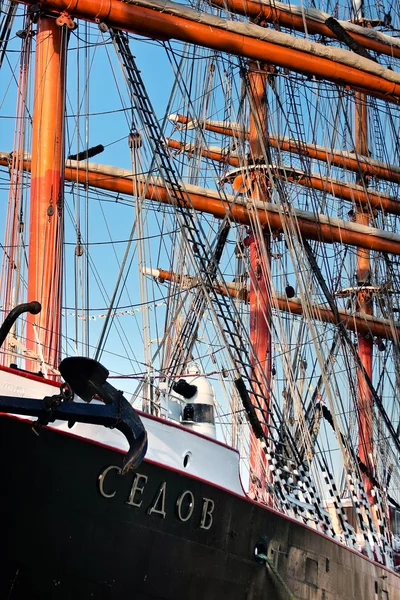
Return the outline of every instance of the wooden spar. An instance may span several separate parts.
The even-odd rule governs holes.
[[[63,192],[62,177],[64,159],[63,144],[65,54],[63,47],[63,29],[56,24],[55,18],[39,17],[36,41],[36,54],[32,140],[32,168],[29,237],[28,300],[38,300],[42,306],[42,312],[34,317],[27,312],[27,348],[43,358],[44,363],[58,367],[60,351],[61,296],[61,273],[62,253],[61,249]],[[37,369],[37,363],[29,362],[28,370]]]
[[[301,15],[295,14],[281,8],[275,3],[271,2],[271,4],[249,0],[211,0],[211,4],[230,11],[250,18],[254,18],[261,22],[273,23],[290,29],[314,35],[321,35],[328,38],[336,38],[332,30],[323,23],[316,20],[306,14]],[[400,59],[400,48],[394,45],[386,44],[382,41],[367,36],[353,31],[348,32],[355,41],[361,46],[382,54],[395,57]]]
[[[289,167],[282,166],[275,170],[275,175],[283,180],[295,183],[299,185],[331,194],[337,198],[361,204],[369,208],[372,207],[387,212],[387,213],[400,215],[400,202],[393,197],[371,190],[365,192],[365,186],[349,184],[345,184],[340,181],[322,177],[313,173],[307,174]],[[243,162],[237,157],[213,148],[199,148],[195,146],[191,150],[190,145],[168,138],[166,141],[169,147],[182,151],[201,155],[212,160],[238,167],[242,166]]]
[[[346,169],[353,172],[400,184],[400,167],[391,165],[386,166],[380,162],[363,155],[344,153],[338,150],[325,148],[321,146],[301,142],[297,140],[284,137],[276,137],[270,134],[267,139],[271,146],[284,152],[288,152],[309,157],[329,164],[337,167]],[[234,137],[243,137],[248,138],[248,131],[233,127],[220,125],[216,122],[205,120],[200,122],[194,121],[183,115],[173,115],[173,120],[177,123],[188,124],[195,123],[197,127],[223,135]],[[228,156],[222,157],[221,162],[228,162]],[[206,150],[202,150],[202,155],[207,156]],[[172,139],[171,142],[179,143]],[[217,156],[214,160],[220,160]],[[233,161],[231,164],[236,166]]]
[[[194,129],[195,128],[203,129],[223,135],[240,138],[248,139],[249,135],[249,130],[245,127],[239,126],[235,127],[231,124],[227,124],[225,125],[216,121],[205,119],[204,120],[192,119],[182,114],[173,114],[168,116],[169,120],[175,123],[188,125],[188,128]],[[270,141],[274,137],[269,135],[267,139]]]
[[[250,283],[249,288],[251,360],[252,377],[259,383],[259,398],[251,398],[262,425],[268,422],[268,411],[270,407],[270,392],[272,359],[271,313],[270,250],[270,232],[266,226],[261,232],[252,230],[244,242],[249,248],[249,273]],[[265,155],[265,145],[267,136],[266,93],[267,73],[255,63],[250,63],[248,74],[248,94],[250,110],[249,133],[249,142],[252,159],[257,160],[263,160]],[[265,482],[268,477],[266,455],[261,451],[257,438],[251,429],[250,436],[250,472],[255,478],[251,476],[250,493],[255,499],[266,500],[265,491]],[[269,200],[270,192],[264,174],[255,170],[252,175],[252,184],[249,193],[250,198],[264,203]]]
[[[99,23],[103,22],[109,26],[142,35],[160,39],[174,39],[258,61],[267,61],[271,64],[310,76],[326,80],[361,91],[389,102],[400,103],[400,83],[395,81],[389,71],[385,70],[387,77],[322,56],[316,57],[312,51],[305,51],[261,39],[226,28],[227,22],[213,15],[213,26],[206,22],[201,22],[202,14],[188,9],[184,12],[181,5],[170,2],[168,7],[162,5],[153,6],[128,3],[117,0],[109,0],[103,4],[94,0],[46,0],[41,3],[42,10],[60,12],[66,11],[72,16]],[[35,5],[35,0],[24,0],[24,4]],[[361,62],[369,63],[369,69],[372,62],[358,57]],[[354,56],[350,52],[342,51],[344,56]],[[254,25],[249,27],[259,29]],[[174,8],[175,13],[169,9]],[[189,12],[192,18],[188,17]]]
[[[367,466],[369,473],[373,473],[373,399],[371,391],[366,383],[363,370],[358,366],[357,370],[358,392],[358,432],[359,436],[358,451],[361,462]],[[373,315],[373,296],[368,288],[371,279],[370,250],[357,248],[356,261],[356,274],[358,286],[367,286],[357,294],[358,311],[362,314]],[[357,92],[355,96],[355,140],[356,152],[364,155],[368,154],[368,116],[366,100],[365,96]],[[359,333],[357,337],[359,358],[368,377],[372,382],[373,376],[373,342],[370,337]],[[356,207],[356,222],[365,225],[369,225],[370,215],[368,211],[363,211],[361,206]],[[374,500],[372,494],[373,483],[368,475],[363,475],[363,480],[366,493],[370,503],[373,504]]]
[[[364,313],[350,313],[343,309],[338,308],[338,312],[341,321],[349,331],[382,339],[392,340],[396,342],[400,339],[400,325],[393,324],[392,321],[367,315]],[[297,298],[288,299],[286,295],[272,292],[272,307],[278,310],[292,314],[302,316],[304,312],[301,300]],[[243,286],[239,287],[236,283],[230,282],[223,283],[215,282],[216,290],[221,294],[228,294],[245,302],[248,302],[248,288]],[[336,324],[336,316],[327,305],[312,304],[307,307],[315,321]],[[162,281],[175,281],[179,282],[183,279],[178,275],[171,271],[158,268],[159,269],[147,270],[146,274],[154,277]],[[186,275],[185,281],[191,281]]]
[[[391,234],[371,227],[361,228],[352,223],[337,219],[293,209],[293,217],[300,232],[305,238],[325,243],[338,243],[383,252],[400,255],[400,240],[396,234]],[[201,187],[186,185],[191,207],[196,210],[210,214],[217,218],[225,218],[228,212],[231,216],[233,221],[239,224],[248,225],[252,224],[252,215],[251,210],[258,212],[257,218],[262,226],[268,225],[272,231],[278,233],[283,231],[282,220],[286,217],[278,211],[275,205],[267,204],[263,207],[258,205],[250,207],[239,199],[223,200],[215,193],[209,192]],[[91,163],[83,163],[82,169],[69,166],[65,167],[65,180],[91,186],[118,194],[133,195],[132,173],[127,172],[123,175],[113,174],[111,169],[98,164],[96,171]],[[138,182],[138,194],[144,194],[146,199],[165,204],[176,205],[176,201],[170,195],[166,186],[159,179],[149,183]],[[24,170],[30,170],[30,161],[24,160],[23,166]],[[0,164],[8,164],[4,154]],[[115,169],[116,173],[123,171]],[[100,168],[107,170],[102,172]]]

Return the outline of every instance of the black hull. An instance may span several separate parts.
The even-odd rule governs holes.
[[[288,597],[287,585],[297,599],[355,599],[400,598],[400,578],[386,570],[309,529],[222,489],[146,461],[140,466],[134,495],[131,490],[136,475],[117,476],[117,468],[109,470],[103,480],[103,496],[100,490],[99,477],[107,466],[121,466],[121,454],[108,448],[44,428],[39,437],[33,433],[29,423],[2,415],[0,419],[1,461],[1,540],[8,556],[0,561],[0,598],[10,600],[56,599],[147,600],[262,600]],[[266,548],[284,582],[280,583],[271,569],[257,563],[253,552],[257,544]],[[189,501],[192,493],[194,501],[193,513]]]

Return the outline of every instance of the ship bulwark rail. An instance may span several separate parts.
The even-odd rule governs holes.
[[[192,209],[223,219],[229,214],[232,220],[239,224],[250,225],[253,221],[255,211],[261,225],[270,227],[271,231],[278,233],[283,232],[283,225],[287,219],[295,219],[298,230],[304,238],[325,243],[338,243],[392,254],[400,256],[400,235],[321,214],[316,214],[293,208],[288,215],[279,205],[254,201],[250,203],[244,199],[227,195],[223,200],[217,192],[192,185],[185,185]],[[134,185],[132,172],[124,169],[91,163],[83,162],[81,170],[75,161],[67,161],[65,172],[65,180],[122,194],[133,195]],[[135,180],[136,188],[139,194],[144,194],[146,199],[164,204],[177,205],[169,193],[162,179],[155,177],[148,179],[136,175]],[[8,165],[8,154],[0,152],[0,164]],[[30,171],[30,160],[24,160],[23,169]]]
[[[400,75],[350,51],[327,46],[252,24],[226,20],[216,16],[202,13],[184,5],[166,0],[135,0],[134,4],[117,0],[109,0],[103,3],[96,0],[44,0],[41,4],[42,10],[60,12],[67,11],[71,16],[99,23],[104,22],[109,26],[145,36],[162,40],[173,39],[259,61],[266,61],[271,64],[313,77],[330,81],[394,103],[400,103]],[[23,4],[32,5],[37,4],[34,0],[24,0]]]

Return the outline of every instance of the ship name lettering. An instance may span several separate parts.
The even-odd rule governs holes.
[[[166,482],[163,482],[156,496],[152,505],[148,510],[148,514],[156,513],[160,514],[164,519],[166,515],[165,506],[166,484]]]
[[[178,517],[181,521],[186,522],[191,518],[194,508],[194,497],[191,491],[185,490],[179,497],[177,501],[177,511]],[[186,515],[182,514],[182,504],[186,496],[190,496],[187,513]]]
[[[213,513],[215,504],[214,501],[208,498],[203,498],[202,516],[201,517],[200,527],[207,530],[211,528],[213,522],[213,518],[212,513]]]
[[[139,507],[141,506],[143,501],[135,502],[135,498],[136,494],[142,494],[144,490],[144,486],[148,479],[148,477],[137,472],[133,481],[128,500],[127,499],[126,503],[132,506]],[[143,481],[143,485],[139,485],[142,483]]]
[[[175,512],[178,519],[182,522],[188,522],[193,516],[196,502],[193,492],[189,490],[185,490],[177,496]],[[140,509],[144,501],[142,496],[148,481],[148,476],[140,473],[135,473],[129,492],[126,504]],[[167,514],[166,506],[167,492],[167,482],[163,481],[160,485],[150,505],[147,509],[147,515],[158,514],[164,519]],[[100,493],[104,498],[109,499],[114,498],[117,493],[112,484],[106,482],[106,478],[109,473],[114,472],[117,476],[121,475],[122,469],[114,464],[104,468],[98,478],[98,484]],[[203,497],[202,502],[200,520],[198,524],[201,529],[208,530],[213,526],[213,515],[215,504],[213,500],[209,498]]]
[[[113,492],[107,493],[104,489],[104,481],[107,474],[112,470],[116,470],[119,476],[120,472],[121,474],[121,470],[118,466],[112,465],[103,470],[98,479],[99,483],[99,489],[102,496],[106,498],[112,498],[116,495],[116,491],[111,491]]]

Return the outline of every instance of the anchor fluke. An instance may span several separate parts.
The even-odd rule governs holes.
[[[59,368],[61,374],[65,381],[60,387],[60,393],[42,399],[8,396],[0,396],[0,412],[37,417],[36,427],[47,425],[57,420],[63,420],[71,424],[78,422],[101,425],[119,430],[123,433],[129,443],[129,449],[123,460],[122,474],[139,466],[147,451],[147,433],[140,418],[132,406],[124,397],[122,393],[107,382],[109,371],[100,363],[92,359],[81,357],[69,357],[62,361]],[[8,315],[0,328],[0,347],[18,316],[25,312],[36,314],[40,313],[41,307],[40,302],[35,301],[18,305]],[[73,402],[75,394],[86,402]],[[94,399],[102,401],[90,403]]]
[[[129,444],[129,450],[124,458],[122,474],[125,474],[128,470],[136,468],[142,462],[147,450],[147,434],[140,418],[129,402],[124,397],[122,393],[107,382],[109,371],[99,362],[89,358],[81,357],[68,357],[61,362],[59,369],[62,376],[72,392],[88,403],[95,397],[103,401],[106,406],[102,407],[106,413],[111,411],[111,415],[104,415],[105,421],[99,424],[118,429],[124,434]]]

